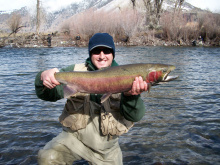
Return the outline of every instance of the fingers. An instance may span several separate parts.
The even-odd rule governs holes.
[[[140,78],[136,77],[134,82],[133,83],[131,91],[132,96],[133,95],[138,95],[138,91],[140,90],[139,83],[139,79]]]
[[[143,80],[142,77],[138,76],[140,77],[136,77],[136,90],[133,92],[137,95],[141,93],[143,88],[144,88]]]
[[[144,91],[147,91],[148,89],[148,85],[146,81],[144,81]]]
[[[54,72],[55,73],[60,71],[56,68],[48,70],[47,70],[43,72],[42,71],[41,78],[42,82],[43,80],[43,85],[48,88],[51,89],[55,87],[60,84],[55,78],[54,76]]]
[[[43,81],[43,85],[50,89],[51,89],[57,86],[55,83],[52,83],[54,82],[49,79],[47,79]]]
[[[136,77],[134,82],[133,83],[131,91],[131,95],[138,95],[145,91],[147,91],[148,87],[148,83],[147,85],[146,80],[145,82],[141,76],[137,77]]]

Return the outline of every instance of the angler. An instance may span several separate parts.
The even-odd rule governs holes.
[[[59,70],[55,68],[39,72],[36,77],[35,82],[35,88],[37,96],[41,99],[47,101],[56,101],[68,96],[67,100],[59,120],[62,125],[63,130],[60,134],[46,144],[38,153],[38,162],[40,165],[59,164],[73,164],[73,162],[83,159],[91,164],[104,165],[123,165],[122,153],[118,141],[120,135],[128,132],[135,122],[140,121],[145,114],[145,106],[140,94],[148,90],[150,85],[162,81],[167,81],[168,73],[175,68],[169,65],[141,64],[119,66],[115,60],[115,46],[112,36],[106,33],[97,33],[90,39],[88,48],[89,56],[83,64],[75,64]],[[53,113],[53,108],[50,112]]]

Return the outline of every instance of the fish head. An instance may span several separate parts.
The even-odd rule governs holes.
[[[150,69],[146,78],[146,80],[147,82],[152,84],[161,82],[165,82],[170,81],[177,78],[176,76],[171,77],[169,76],[168,76],[170,72],[174,70],[175,68],[175,66],[171,65],[160,64],[157,64],[153,65],[151,69]]]

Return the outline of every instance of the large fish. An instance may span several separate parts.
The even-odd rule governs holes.
[[[102,98],[101,97],[101,102],[103,102],[113,93],[119,93],[129,91],[132,87],[133,82],[137,76],[141,76],[149,85],[149,86],[159,84],[157,83],[170,81],[175,79],[179,76],[174,76],[172,77],[167,75],[176,67],[172,65],[158,64],[148,64],[140,63],[138,64],[134,64],[122,65],[113,67],[109,67],[105,69],[94,71],[83,71],[61,72],[55,73],[55,79],[64,85],[64,98],[68,97],[78,92],[83,93],[104,94]]]

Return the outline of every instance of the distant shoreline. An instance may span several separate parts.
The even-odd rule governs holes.
[[[188,42],[180,41],[182,40],[176,41],[167,41],[160,39],[156,38],[147,40],[147,41],[137,37],[134,37],[129,39],[129,41],[125,42],[126,41],[115,40],[115,45],[118,46],[184,46],[194,46],[215,47],[219,47],[220,45],[220,41],[213,41],[211,40],[207,42],[200,41],[198,40],[193,40]],[[7,47],[28,48],[44,47],[48,47],[47,38],[46,34],[41,36],[42,37],[37,37],[33,35],[31,36],[25,36],[19,35],[21,36],[13,37],[0,37],[0,48]],[[88,43],[88,40],[77,40],[73,38],[69,37],[59,36],[53,36],[52,39],[51,43],[51,47],[87,47]]]

